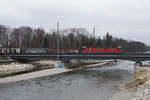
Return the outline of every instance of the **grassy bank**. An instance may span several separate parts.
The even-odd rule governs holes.
[[[132,78],[130,82],[125,84],[125,88],[132,89],[130,88],[135,89],[136,89],[141,85],[143,85],[147,80],[148,82],[148,76],[147,78],[148,71],[145,69],[141,69],[140,71],[135,73]]]

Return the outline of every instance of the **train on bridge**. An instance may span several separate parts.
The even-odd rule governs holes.
[[[72,48],[59,48],[59,54],[63,54],[74,53],[123,53],[123,51],[121,47],[119,46],[115,47],[96,47],[98,48],[92,47],[84,47],[80,49]],[[57,49],[55,48],[0,48],[0,54],[57,54]]]
[[[99,47],[97,48],[91,47],[93,48],[84,47],[81,49],[77,49],[65,48],[59,48],[59,56],[57,55],[58,53],[57,49],[47,48],[24,48],[26,49],[18,48],[0,48],[0,54],[5,56],[5,55],[10,57],[12,59],[20,61],[36,60],[43,59],[57,59],[63,61],[70,61],[72,59],[99,59],[103,60],[110,59],[115,59],[129,60],[134,61],[139,64],[142,65],[142,61],[150,60],[150,54],[146,53],[127,53],[123,51],[121,47],[108,47],[104,48]]]

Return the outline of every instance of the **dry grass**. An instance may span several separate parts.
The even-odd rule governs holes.
[[[142,67],[150,67],[150,65],[142,65]]]
[[[127,88],[137,88],[138,86],[144,84],[147,80],[148,82],[148,79],[146,75],[148,74],[148,71],[144,69],[140,70],[137,74],[136,72],[135,74],[132,78],[131,82],[128,83],[124,86]]]

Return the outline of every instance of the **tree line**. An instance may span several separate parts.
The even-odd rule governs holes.
[[[24,48],[56,48],[57,46],[57,37],[59,40],[59,47],[62,48],[73,48],[80,49],[84,46],[89,47],[102,47],[121,46],[125,52],[143,52],[149,50],[149,48],[146,44],[142,43],[144,42],[127,40],[120,38],[118,38],[114,37],[107,32],[107,33],[103,38],[99,36],[94,36],[89,34],[89,33],[86,29],[82,28],[73,28],[62,30],[57,35],[56,31],[51,32],[47,32],[42,28],[33,28],[26,26],[22,26],[18,28],[11,28],[7,26],[3,25],[0,25],[0,47],[5,47],[12,48],[10,47],[17,48],[15,47]]]

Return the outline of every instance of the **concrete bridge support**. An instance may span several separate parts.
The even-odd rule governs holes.
[[[70,60],[71,59],[63,59],[62,58],[61,63],[63,63],[64,67],[69,68],[72,64]]]
[[[118,59],[114,59],[114,62],[118,62]]]
[[[70,63],[70,60],[68,59],[64,59],[60,61],[63,63]]]
[[[134,65],[134,73],[138,73],[140,71],[142,64],[142,62],[136,62]]]
[[[135,63],[134,66],[142,66],[142,62],[139,61]]]

